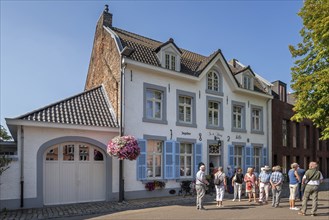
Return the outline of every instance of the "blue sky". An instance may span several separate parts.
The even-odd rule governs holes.
[[[288,49],[288,45],[295,45],[302,40],[299,33],[302,26],[302,20],[297,14],[303,4],[302,0],[240,1],[154,1],[23,1],[11,1],[1,0],[1,125],[5,124],[4,118],[13,118],[74,95],[83,91],[90,59],[96,23],[106,4],[113,15],[113,26],[157,40],[166,42],[171,36],[179,47],[204,55],[208,55],[220,48],[227,60],[235,58],[245,65],[250,65],[255,72],[271,82],[280,80],[290,85],[291,78],[290,71],[294,61]]]

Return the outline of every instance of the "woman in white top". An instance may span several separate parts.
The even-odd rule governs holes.
[[[216,182],[216,179],[219,179],[219,184],[217,184],[215,185],[216,191],[216,195],[217,207],[223,207],[222,201],[223,201],[224,194],[227,186],[225,172],[224,174],[223,169],[222,167],[218,167],[218,169],[214,176],[215,181],[213,182]]]

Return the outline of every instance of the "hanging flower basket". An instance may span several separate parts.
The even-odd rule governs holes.
[[[110,141],[107,147],[107,151],[110,156],[116,157],[120,160],[128,159],[130,160],[134,160],[139,156],[140,152],[140,148],[139,148],[137,140],[132,136],[117,136]]]
[[[158,181],[154,180],[156,181],[151,181],[146,183],[145,186],[145,187],[148,191],[152,191],[156,189],[163,189],[165,186],[166,185],[165,182],[159,181]]]

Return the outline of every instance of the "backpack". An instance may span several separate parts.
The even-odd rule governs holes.
[[[222,182],[221,178],[220,178],[222,174],[219,176],[215,175],[214,184],[215,185],[220,185]]]

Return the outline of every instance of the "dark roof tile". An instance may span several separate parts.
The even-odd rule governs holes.
[[[117,128],[118,124],[113,113],[114,112],[108,99],[103,86],[100,86],[84,92],[74,96],[42,108],[18,117],[16,119],[44,122],[67,124],[82,125],[94,126],[103,127],[110,127]]]

